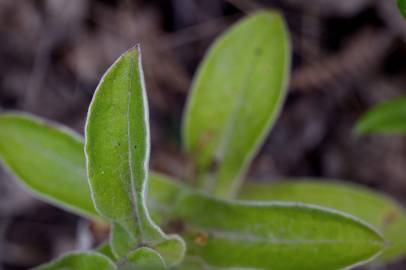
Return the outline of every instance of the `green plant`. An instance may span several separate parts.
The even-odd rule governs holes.
[[[278,185],[261,185],[242,181],[246,169],[271,128],[283,103],[289,73],[290,51],[288,36],[283,19],[275,12],[259,12],[241,21],[220,37],[210,49],[195,79],[183,122],[183,135],[185,150],[195,163],[196,170],[189,180],[194,185],[190,186],[155,172],[148,172],[149,148],[149,132],[148,109],[141,65],[140,50],[136,47],[123,54],[105,74],[94,95],[88,114],[84,144],[81,138],[68,129],[30,115],[18,113],[7,113],[0,116],[0,155],[5,165],[27,187],[42,198],[86,218],[94,219],[111,224],[110,240],[93,251],[68,254],[35,269],[41,270],[82,269],[242,269],[342,269],[368,262],[379,255],[382,261],[394,260],[406,254],[404,234],[406,216],[402,208],[390,199],[359,187],[355,188],[339,184],[324,184],[320,182],[286,183]],[[174,236],[163,232],[175,222],[181,225]]]
[[[406,133],[406,97],[399,97],[394,99],[383,102],[380,104],[376,105],[361,116],[362,117],[358,120],[354,129],[355,133],[362,135],[363,134],[373,134],[377,133],[392,134],[402,134]],[[399,11],[406,20],[406,0],[397,0],[397,6]]]
[[[383,133],[386,134],[402,134],[406,133],[406,98],[402,97],[387,101],[377,105],[366,112],[358,121],[355,127],[355,132],[359,134]]]
[[[406,19],[406,1],[404,0],[397,0],[397,6],[400,12],[405,19]]]

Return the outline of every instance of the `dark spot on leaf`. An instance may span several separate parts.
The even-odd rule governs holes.
[[[214,172],[218,171],[219,168],[221,163],[220,160],[216,159],[212,159],[207,170],[210,172]]]
[[[205,246],[207,244],[208,238],[207,234],[206,234],[202,232],[198,232],[194,239],[194,241],[197,245],[201,246]]]
[[[199,137],[197,145],[197,149],[196,149],[199,153],[213,138],[213,134],[210,132],[205,132]]]
[[[399,215],[399,213],[395,210],[391,210],[393,211],[388,212],[384,218],[382,226],[384,228],[389,226],[394,223],[398,219]]]
[[[262,49],[258,47],[254,50],[254,54],[257,56],[261,56],[262,52]]]

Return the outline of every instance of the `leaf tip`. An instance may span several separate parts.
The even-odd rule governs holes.
[[[368,131],[363,122],[361,118],[361,120],[357,122],[356,123],[352,130],[352,134],[356,136],[357,137],[359,137],[366,134]]]

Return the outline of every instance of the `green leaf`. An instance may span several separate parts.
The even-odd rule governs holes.
[[[112,250],[110,246],[110,243],[107,241],[98,246],[95,250],[97,252],[109,258],[114,261],[116,260],[116,257],[114,255]]]
[[[144,193],[149,155],[148,115],[145,94],[143,86],[139,55],[138,49],[132,49],[121,56],[110,68],[103,77],[94,95],[89,111],[86,126],[86,140],[85,151],[87,156],[88,174],[92,193],[96,208],[102,216],[121,223],[127,229],[136,231],[142,241],[149,236],[142,235],[150,230],[153,235],[156,230],[149,222],[148,216],[144,203]]]
[[[34,270],[117,270],[115,264],[107,257],[98,253],[94,252],[84,252],[80,253],[70,253],[59,258],[54,261],[40,266],[33,269]]]
[[[405,19],[406,19],[406,0],[397,0],[397,6],[400,12]]]
[[[141,247],[134,251],[129,253],[127,256],[127,260],[124,264],[119,267],[120,270],[132,270],[136,269],[145,270],[160,270],[167,269],[163,260],[159,253],[154,250],[147,247]]]
[[[188,255],[201,258],[209,265],[216,267],[234,267],[262,269],[341,269],[370,259],[379,254],[383,247],[383,241],[379,234],[358,219],[332,210],[297,203],[224,201],[187,188],[170,181],[162,176],[156,175],[150,186],[149,201],[156,211],[169,218],[168,224],[177,224],[188,245]]]
[[[89,180],[93,198],[97,209],[101,215],[121,225],[126,232],[132,236],[132,249],[141,246],[148,245],[153,247],[161,245],[166,241],[179,243],[170,247],[177,248],[177,263],[181,260],[185,249],[183,241],[177,236],[166,236],[161,230],[150,218],[146,205],[145,193],[148,177],[148,168],[150,147],[148,107],[141,63],[140,49],[136,47],[123,54],[110,68],[103,77],[95,93],[89,109],[86,127],[86,143],[85,148]],[[168,263],[172,262],[172,258],[168,258]]]
[[[84,216],[97,217],[98,215],[94,208],[92,201],[89,195],[89,189],[86,177],[85,159],[82,139],[73,132],[57,124],[48,122],[27,114],[15,113],[9,113],[0,115],[0,157],[9,170],[28,188],[40,197],[61,207],[67,209]]]
[[[113,223],[112,225],[110,237],[110,244],[111,250],[113,254],[117,259],[125,256],[129,251],[130,250],[134,249],[134,245],[137,241],[137,240],[133,234],[126,231],[121,225],[117,223]]]
[[[269,131],[277,117],[284,99],[290,65],[290,45],[285,24],[281,16],[275,12],[263,11],[248,17],[237,24],[225,33],[212,45],[199,69],[193,84],[192,91],[188,101],[183,124],[183,136],[185,148],[191,154],[197,165],[197,174],[200,179],[200,185],[207,190],[221,196],[231,196],[237,191],[241,178]]]
[[[186,257],[182,264],[177,267],[176,269],[179,270],[194,270],[198,269],[217,270],[221,270],[225,268],[223,268],[213,267],[208,265],[198,257]]]
[[[309,179],[308,181],[287,182],[283,182],[272,184],[246,183],[242,188],[238,198],[249,200],[269,200],[296,201],[304,203],[319,205],[339,210],[353,215],[371,224],[381,232],[388,243],[386,248],[380,259],[384,261],[393,261],[406,256],[406,234],[404,233],[406,229],[406,212],[399,204],[390,198],[381,194],[357,185],[340,183],[327,183]]]
[[[356,134],[370,134],[374,133],[397,134],[402,134],[406,133],[406,98],[402,98],[404,97],[384,102],[374,107],[365,113],[359,120],[356,125],[355,130]]]

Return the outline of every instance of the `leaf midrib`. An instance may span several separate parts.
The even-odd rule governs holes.
[[[131,101],[132,95],[132,81],[135,69],[135,61],[134,57],[130,57],[130,66],[128,78],[129,80],[129,86],[127,90],[128,94],[127,119],[127,136],[128,142],[127,146],[128,156],[128,165],[130,180],[130,201],[132,210],[135,220],[136,231],[141,242],[143,242],[145,238],[144,232],[142,226],[139,212],[137,208],[137,204],[143,203],[143,199],[136,195],[142,196],[142,192],[137,192],[135,186],[135,181],[136,181],[133,170],[134,162],[133,158],[131,134],[131,117],[130,113],[131,111],[130,106],[132,105]]]
[[[190,227],[188,228],[193,228],[193,230],[199,231],[203,231],[209,235],[218,238],[229,240],[235,242],[240,242],[256,244],[264,244],[287,245],[309,245],[309,246],[317,244],[320,245],[330,245],[351,244],[367,243],[366,244],[381,246],[382,242],[378,240],[358,241],[355,239],[344,240],[324,239],[308,239],[304,238],[296,239],[283,239],[279,237],[273,237],[248,233],[237,232],[221,230],[213,229],[207,229],[199,227]]]
[[[243,99],[247,93],[247,85],[249,84],[251,75],[254,71],[252,64],[247,66],[247,71],[243,73],[247,74],[246,75],[242,84],[238,92],[238,99],[234,106],[232,112],[229,116],[225,126],[223,130],[224,131],[218,134],[224,134],[219,140],[219,145],[217,148],[218,150],[214,152],[214,158],[218,161],[224,161],[226,156],[229,151],[230,145],[230,139],[233,135],[232,132],[235,128],[238,122],[238,116],[241,110],[243,103]],[[268,37],[264,34],[269,31],[265,27],[264,31],[257,35],[255,44],[261,43]],[[255,54],[250,56],[249,62],[254,63],[258,58]],[[218,172],[215,181],[211,181],[212,186],[208,187],[210,191],[219,179]],[[238,175],[244,169],[243,165],[239,170],[234,173],[234,175]],[[244,163],[251,158],[252,154],[251,152],[248,157],[243,161]],[[258,140],[256,138],[255,142]],[[218,169],[221,171],[221,168]]]

